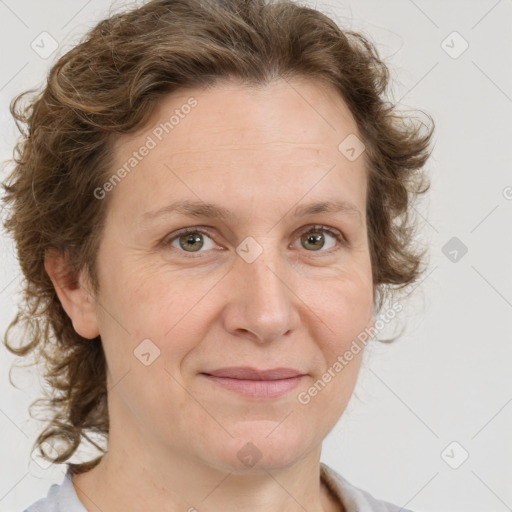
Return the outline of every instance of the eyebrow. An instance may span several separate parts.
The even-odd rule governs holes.
[[[176,213],[192,217],[209,218],[216,218],[221,220],[236,219],[236,215],[230,210],[222,206],[211,203],[201,201],[179,200],[157,210],[143,213],[143,219],[150,220],[171,213]],[[335,200],[333,201],[327,201],[313,202],[298,206],[294,211],[294,216],[298,218],[324,213],[340,213],[357,216],[362,223],[362,215],[359,209],[351,202],[344,200]]]

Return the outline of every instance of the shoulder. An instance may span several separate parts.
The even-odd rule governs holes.
[[[408,509],[403,508],[397,505],[377,499],[368,492],[356,487],[324,463],[321,463],[321,478],[329,488],[338,498],[344,506],[346,512],[413,512]]]
[[[71,479],[71,475],[68,469],[63,479],[60,484],[54,484],[50,487],[46,496],[36,501],[22,512],[88,512],[78,498]]]

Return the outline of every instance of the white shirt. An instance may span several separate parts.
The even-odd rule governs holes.
[[[413,512],[384,501],[378,500],[367,492],[354,486],[324,463],[320,463],[320,471],[321,479],[344,506],[346,512]],[[78,497],[71,480],[69,466],[63,480],[60,484],[53,484],[49,489],[46,497],[39,499],[22,512],[88,512]]]

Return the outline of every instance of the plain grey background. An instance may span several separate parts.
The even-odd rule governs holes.
[[[333,17],[341,26],[362,32],[374,41],[391,70],[394,98],[403,110],[420,109],[430,113],[436,121],[435,150],[424,171],[431,175],[432,187],[427,200],[416,210],[421,220],[422,240],[430,246],[429,270],[389,332],[407,326],[403,336],[392,345],[372,345],[366,356],[355,393],[344,416],[325,441],[322,459],[354,484],[381,498],[419,512],[497,512],[512,510],[512,384],[510,376],[512,349],[512,116],[512,0],[387,0],[307,1]],[[112,9],[120,9],[126,2],[71,0],[22,1],[0,0],[0,159],[11,158],[16,132],[7,107],[14,94],[42,84],[51,64]],[[65,467],[47,467],[30,457],[30,448],[42,426],[28,416],[28,406],[39,394],[40,379],[32,370],[14,371],[13,377],[21,389],[10,386],[7,372],[15,358],[1,345],[0,358],[0,511],[19,511],[46,493],[50,483],[61,481]],[[0,238],[0,329],[2,336],[16,312],[16,294],[21,282],[13,245],[2,231]]]

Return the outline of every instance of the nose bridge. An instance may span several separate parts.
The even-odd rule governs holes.
[[[260,246],[259,253],[253,261],[247,260],[240,262],[241,272],[247,275],[248,284],[248,289],[256,299],[263,298],[265,303],[269,306],[275,302],[276,304],[287,299],[289,291],[284,282],[285,278],[285,272],[284,257],[276,243],[275,237],[267,237],[264,239],[260,238],[256,243]],[[253,246],[251,252],[258,248]]]
[[[273,240],[270,237],[265,244],[259,242],[262,248],[261,253],[252,263],[246,262],[246,271],[250,274],[255,286],[264,285],[269,291],[282,292],[281,288],[284,286],[282,279],[278,273],[284,273],[283,256]]]
[[[297,313],[294,308],[294,302],[286,264],[286,259],[276,241],[276,237],[263,237],[257,241],[252,238],[244,248],[243,243],[238,249],[240,257],[236,264],[236,281],[240,286],[236,298],[244,305],[238,310],[242,316],[238,317],[237,328],[252,332],[261,341],[277,338],[296,326]]]

